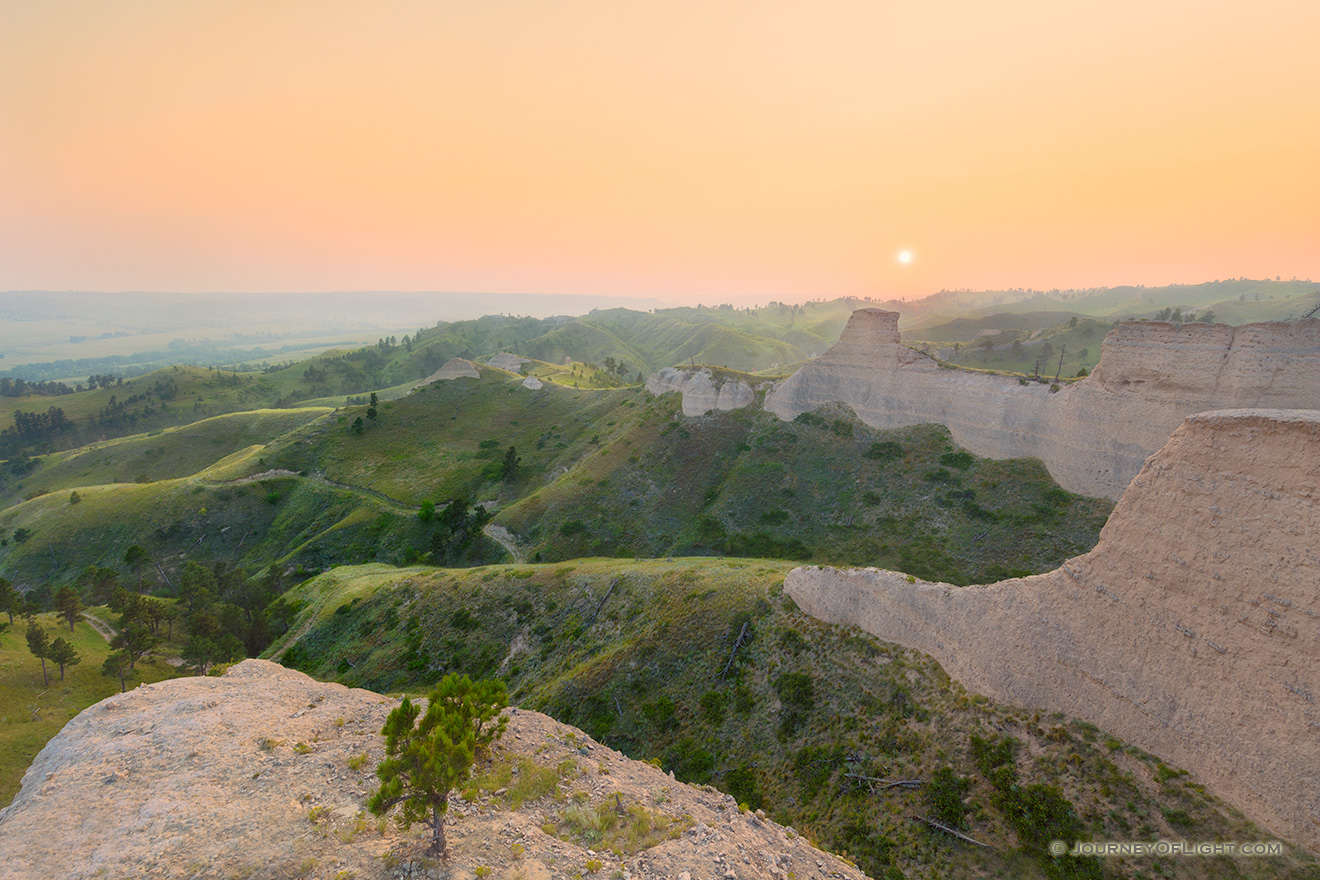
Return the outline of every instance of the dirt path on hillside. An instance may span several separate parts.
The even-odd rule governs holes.
[[[117,633],[113,627],[98,617],[87,612],[82,612],[82,616],[107,642],[111,642],[114,637]]]
[[[485,535],[498,543],[510,554],[513,562],[520,564],[526,562],[525,552],[520,546],[515,535],[505,527],[493,524],[487,524],[482,530]]]
[[[243,485],[267,479],[286,478],[305,479],[327,486],[361,495],[368,496],[393,506],[401,512],[416,513],[419,508],[374,489],[330,480],[323,475],[317,474],[304,477],[300,473],[286,469],[278,468],[231,480],[201,480],[209,485]]]

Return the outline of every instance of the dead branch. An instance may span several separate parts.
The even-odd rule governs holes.
[[[992,848],[991,845],[974,839],[941,822],[922,816],[912,816],[913,819],[970,843],[985,848]]]
[[[592,626],[599,613],[619,582],[620,578],[614,578],[611,582],[607,591],[600,601],[597,605],[586,625],[588,627]]]
[[[872,792],[883,791],[895,788],[905,788],[914,789],[920,787],[925,783],[921,780],[901,780],[893,781],[881,778],[867,776],[859,774],[845,773],[844,778],[867,783]]]
[[[732,648],[730,657],[725,666],[718,677],[722,679],[726,676],[732,666],[738,650],[747,643],[749,635],[749,622],[744,622],[740,632]]]

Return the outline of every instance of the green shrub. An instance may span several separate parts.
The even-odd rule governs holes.
[[[942,465],[960,470],[967,470],[974,462],[974,456],[968,452],[962,450],[944,453],[939,460]]]
[[[718,726],[724,721],[728,698],[725,694],[715,691],[710,691],[702,695],[699,703],[702,716],[708,723]]]
[[[960,827],[969,808],[964,799],[971,787],[971,780],[957,775],[950,765],[944,765],[936,771],[926,791],[931,816],[939,821],[954,827]]]
[[[903,457],[903,449],[899,444],[893,441],[878,441],[872,443],[868,450],[864,454],[865,458],[876,460],[893,460]]]

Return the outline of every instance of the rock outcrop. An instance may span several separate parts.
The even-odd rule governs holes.
[[[531,390],[540,390],[544,387],[544,383],[538,378],[533,376],[529,376],[520,383],[522,387]]]
[[[1062,385],[1055,393],[1040,383],[1021,384],[1013,377],[946,368],[931,358],[902,345],[897,327],[898,313],[874,309],[854,311],[837,344],[822,357],[806,365],[766,396],[765,409],[787,420],[830,402],[847,403],[868,426],[886,428],[933,422],[947,425],[958,444],[979,455],[996,458],[1039,457],[1061,487],[1090,496],[1118,498],[1149,456],[1160,448],[1186,416],[1197,412],[1248,407],[1294,409],[1320,409],[1320,320],[1263,323],[1240,326],[1132,322],[1119,325],[1103,341],[1101,362],[1087,379]]]
[[[654,766],[634,761],[539,713],[513,710],[495,758],[558,769],[565,804],[548,795],[512,809],[505,790],[486,794],[472,803],[453,797],[446,832],[451,855],[445,871],[424,859],[430,829],[418,825],[408,834],[363,812],[384,746],[379,730],[397,701],[369,692],[320,682],[267,661],[247,660],[220,677],[182,678],[146,686],[106,699],[76,716],[36,757],[13,804],[0,813],[0,880],[107,878],[332,878],[473,877],[627,876],[645,878],[721,875],[741,878],[834,877],[865,880],[861,872],[756,813],[742,813],[727,795],[678,783]],[[548,834],[542,827],[578,803],[591,808],[641,809],[670,832],[640,851],[622,858]]]
[[[1320,852],[1320,411],[1237,410],[1191,416],[1141,471],[1117,505],[1094,550],[1045,575],[962,588],[931,584],[882,570],[794,569],[784,589],[804,610],[828,622],[856,625],[879,637],[932,654],[957,680],[996,699],[1082,718],[1195,772],[1221,797],[1272,830]]]
[[[645,383],[646,390],[656,396],[675,391],[682,395],[682,414],[689,417],[702,415],[713,410],[726,411],[743,408],[755,402],[756,393],[752,386],[741,379],[730,379],[715,376],[709,368],[685,369],[668,367],[650,376]]]
[[[464,378],[480,378],[480,366],[473,362],[459,357],[453,357],[439,369],[420,383],[418,387],[430,384],[437,381]]]
[[[506,352],[500,352],[487,359],[486,364],[489,366],[513,372],[518,372],[521,368],[523,364],[530,363],[530,359]]]

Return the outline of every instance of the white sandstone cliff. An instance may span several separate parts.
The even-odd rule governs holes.
[[[1237,410],[1193,415],[1149,461],[1119,501],[1094,550],[1045,575],[962,588],[923,582],[878,569],[795,568],[784,587],[804,611],[828,622],[857,625],[878,637],[932,654],[956,680],[995,699],[1080,717],[1197,773],[1220,796],[1263,825],[1320,853],[1320,411]]]
[[[898,313],[869,308],[855,311],[834,348],[805,366],[767,395],[765,409],[786,420],[830,402],[847,403],[864,423],[880,429],[935,422],[949,427],[955,441],[975,454],[994,458],[1039,457],[1059,484],[1072,492],[1117,499],[1145,462],[1189,414],[1211,410],[1250,407],[1320,409],[1320,320],[1264,323],[1240,326],[1135,322],[1121,324],[1104,339],[1101,361],[1089,378],[1062,385],[1056,393],[1040,383],[1022,384],[1013,377],[941,367],[935,360],[902,345],[897,327]]]
[[[668,367],[659,371],[648,378],[645,385],[646,390],[656,396],[675,391],[682,395],[682,414],[689,417],[702,415],[713,410],[726,411],[743,408],[755,402],[756,392],[748,383],[740,379],[716,378],[709,368],[685,369]]]

